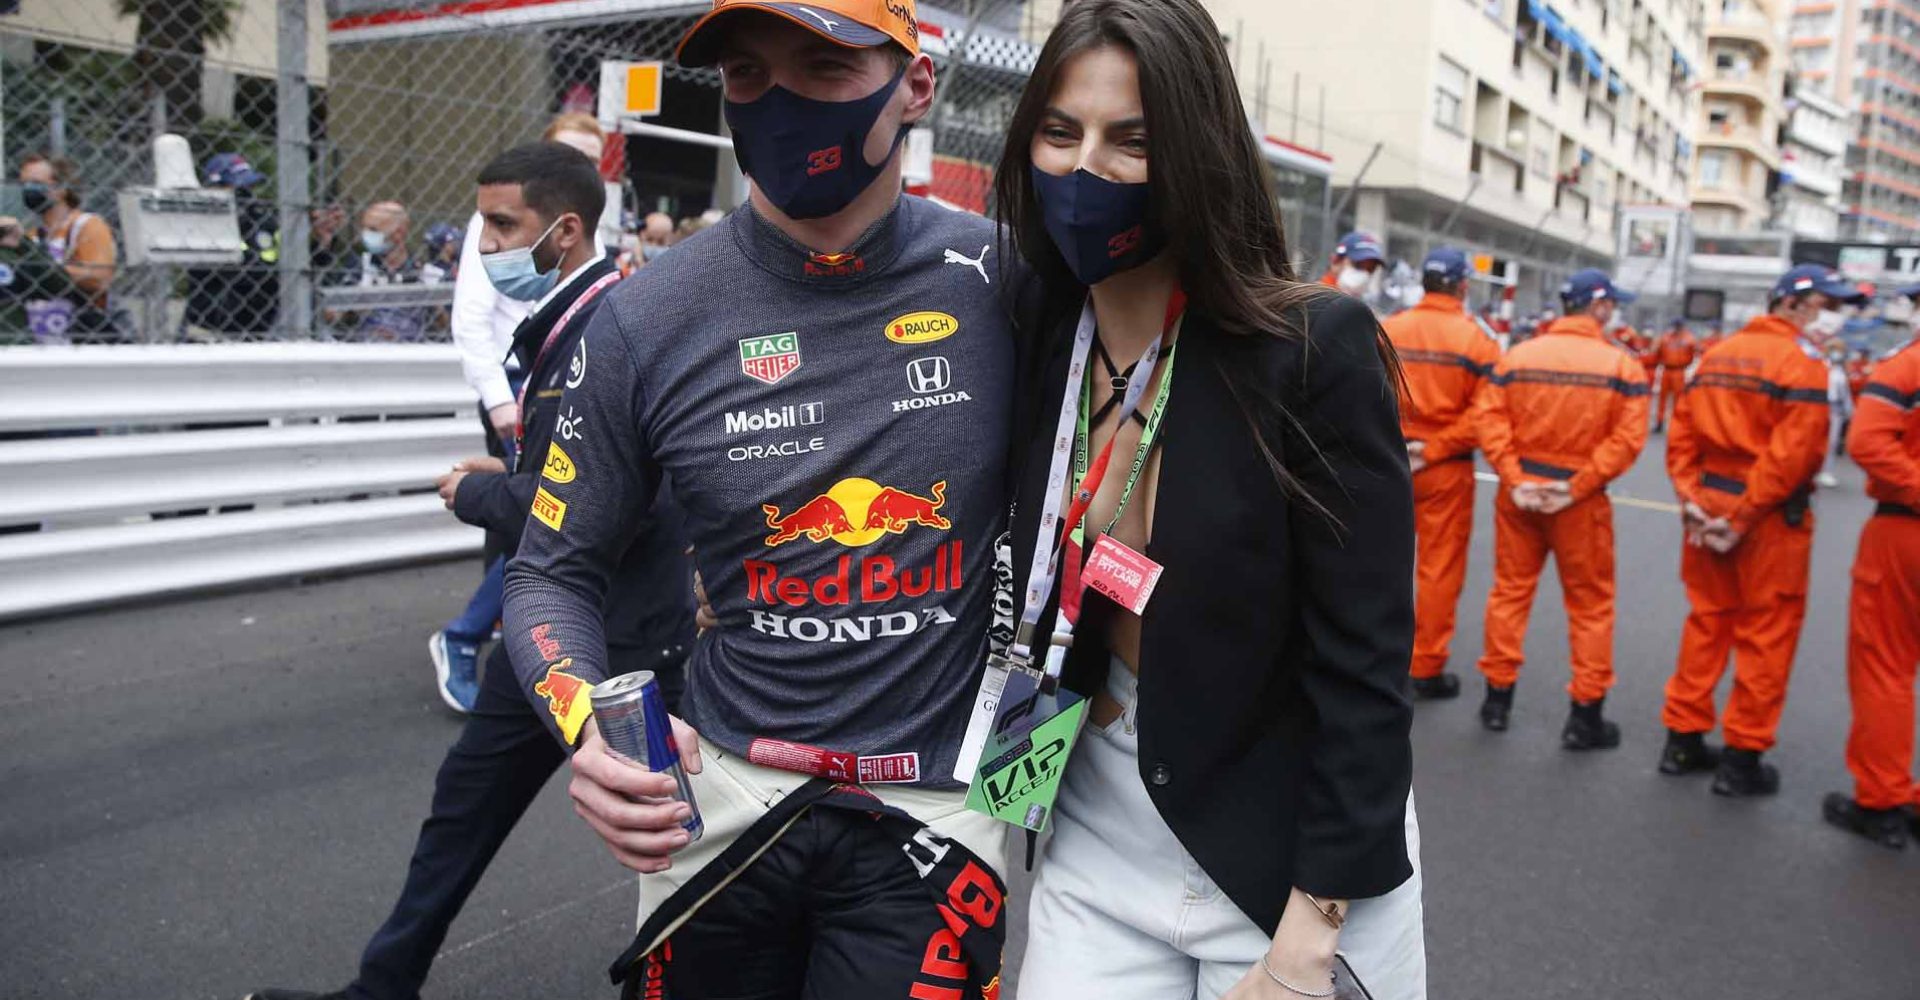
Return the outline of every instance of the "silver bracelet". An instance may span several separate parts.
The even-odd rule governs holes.
[[[1272,970],[1268,962],[1268,955],[1262,954],[1260,961],[1261,967],[1267,976],[1284,989],[1300,996],[1316,998],[1330,998],[1335,996],[1337,983],[1337,973],[1329,972],[1330,980],[1328,988],[1323,992],[1317,992],[1306,990],[1289,983]]]

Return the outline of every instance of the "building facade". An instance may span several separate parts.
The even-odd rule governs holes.
[[[1772,221],[1775,192],[1782,163],[1781,137],[1785,119],[1785,93],[1788,64],[1785,42],[1787,22],[1781,14],[1785,0],[1719,0],[1706,22],[1707,55],[1696,135],[1699,149],[1692,185],[1693,226],[1697,232],[1730,234],[1760,231]]]
[[[1574,269],[1612,263],[1617,206],[1638,203],[1687,204],[1693,153],[1690,137],[1700,104],[1694,88],[1706,42],[1703,0],[1445,0],[1382,6],[1389,16],[1339,16],[1308,0],[1214,0],[1208,4],[1228,41],[1250,110],[1267,133],[1293,136],[1333,154],[1336,187],[1348,207],[1336,224],[1375,231],[1387,241],[1389,256],[1413,262],[1438,242],[1460,245],[1489,259],[1493,279],[1515,284],[1522,309],[1551,303],[1559,282]]]
[[[1843,168],[1840,231],[1841,239],[1889,242],[1920,241],[1920,0],[1828,0],[1799,3],[1793,10],[1790,28],[1793,64],[1801,80],[1833,96],[1853,113]]]
[[[1802,239],[1833,240],[1839,235],[1845,162],[1850,128],[1850,115],[1844,105],[1803,81],[1797,81],[1789,100],[1788,124],[1782,142],[1781,186],[1775,200],[1778,225]]]

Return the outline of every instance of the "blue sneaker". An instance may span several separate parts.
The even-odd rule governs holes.
[[[450,637],[442,630],[434,633],[429,640],[429,651],[434,664],[438,691],[444,702],[455,711],[465,715],[471,711],[478,694],[477,668],[478,646],[470,642]]]

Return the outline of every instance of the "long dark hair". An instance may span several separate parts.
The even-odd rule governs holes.
[[[1251,129],[1217,26],[1198,0],[1074,0],[1066,5],[1041,51],[1011,120],[994,183],[996,209],[1015,248],[1035,270],[1045,287],[1046,313],[1055,319],[1078,308],[1083,292],[1046,230],[1030,174],[1032,139],[1044,116],[1060,69],[1077,55],[1106,46],[1118,46],[1134,55],[1146,121],[1151,205],[1193,309],[1226,334],[1305,340],[1308,305],[1337,291],[1297,279],[1279,216],[1272,179]],[[1332,516],[1286,469],[1274,428],[1288,428],[1318,457],[1315,443],[1269,387],[1251,385],[1248,372],[1223,367],[1222,374],[1280,487],[1326,516]],[[1390,382],[1399,385],[1398,367],[1390,345],[1375,323],[1376,336]]]
[[[1270,174],[1254,138],[1217,27],[1198,0],[1077,0],[1066,5],[1044,46],[1008,126],[1006,146],[995,177],[996,206],[1016,247],[1048,287],[1077,295],[1078,284],[1046,232],[1030,176],[1031,141],[1043,118],[1060,69],[1075,56],[1111,44],[1134,55],[1146,119],[1151,203],[1192,305],[1228,332],[1304,337],[1303,306],[1323,293],[1325,286],[1297,282],[1280,220]]]

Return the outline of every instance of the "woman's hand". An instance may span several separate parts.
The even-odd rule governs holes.
[[[1331,925],[1304,892],[1296,888],[1291,894],[1263,966],[1257,961],[1235,986],[1224,995],[1223,1000],[1294,1000],[1303,995],[1322,994],[1330,989],[1339,931]],[[1306,994],[1289,989],[1274,980],[1274,975],[1299,990],[1310,991]]]

